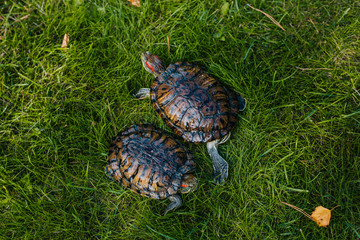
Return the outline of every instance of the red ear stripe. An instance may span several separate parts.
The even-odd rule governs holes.
[[[149,69],[153,72],[154,72],[154,71],[153,67],[146,62],[145,63]]]
[[[188,185],[184,184],[179,185],[182,187],[188,187]]]

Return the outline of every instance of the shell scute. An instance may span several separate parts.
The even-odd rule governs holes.
[[[229,119],[227,115],[220,115],[214,119],[214,121],[215,129],[219,130],[223,130],[225,127],[226,129],[226,127],[228,123],[228,119]],[[220,135],[222,135],[221,132]]]
[[[188,102],[187,99],[182,96],[178,95],[177,96],[172,102],[174,104],[168,104],[163,108],[166,116],[171,122],[176,123],[181,119],[183,115],[186,111],[188,106]]]
[[[209,101],[208,103],[204,104],[203,105],[200,109],[200,111],[203,115],[204,116],[211,116],[215,115],[218,111],[218,107],[216,102],[214,101]]]
[[[193,108],[188,108],[182,118],[180,122],[180,125],[181,129],[192,130],[198,128],[201,120],[201,116],[197,109]]]
[[[164,83],[160,85],[157,92],[156,101],[158,101],[163,106],[164,106],[168,103],[172,101],[175,97],[176,92],[175,87],[171,86],[167,84]]]
[[[123,175],[128,179],[129,179],[134,176],[137,171],[137,170],[139,166],[139,162],[137,161],[129,161],[130,165],[128,168],[124,170]],[[131,159],[133,159],[132,157]]]
[[[178,83],[179,86],[176,88],[177,94],[181,95],[182,96],[187,97],[191,95],[192,95],[193,91],[197,90],[197,87],[195,82],[191,81],[183,81],[182,83]]]

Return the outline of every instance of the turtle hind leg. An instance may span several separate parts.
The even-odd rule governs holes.
[[[214,171],[214,179],[217,184],[223,183],[227,178],[228,176],[228,163],[220,156],[218,152],[217,147],[219,143],[219,140],[214,140],[216,141],[208,142],[207,144],[207,148],[211,158],[212,158]]]
[[[242,97],[242,96],[238,94],[237,97],[237,98],[239,102],[239,111],[244,111],[246,107],[247,103],[246,99]]]
[[[177,195],[172,195],[167,198],[171,201],[171,202],[165,210],[164,215],[165,215],[170,211],[175,209],[181,206],[182,205],[182,201],[180,196],[176,194]]]
[[[150,88],[142,88],[133,96],[136,98],[140,100],[141,99],[150,98]]]

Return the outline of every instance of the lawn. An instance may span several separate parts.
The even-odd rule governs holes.
[[[1,0],[0,8],[0,239],[353,239],[360,238],[360,5],[357,1],[284,0],[280,1],[227,1],[188,1],[172,0],[142,1],[140,9],[123,0],[63,0]],[[151,50],[168,64],[178,61],[189,61],[200,65],[225,85],[243,95],[249,101],[246,110],[239,114],[239,120],[228,142],[219,146],[219,153],[229,162],[229,179],[222,185],[216,185],[212,180],[212,162],[204,145],[185,144],[195,156],[199,185],[197,191],[182,196],[184,206],[163,216],[168,200],[154,200],[137,195],[115,183],[107,180],[104,170],[108,148],[111,140],[118,132],[135,123],[148,123],[172,133],[152,107],[149,100],[135,100],[133,95],[140,87],[149,87],[154,78],[142,68],[140,53]],[[319,205],[333,210],[330,224],[327,228],[321,227],[293,209],[279,202],[294,204],[310,214]],[[70,37],[67,49],[60,48],[65,34]],[[247,4],[272,16],[283,28],[279,27],[267,16]]]

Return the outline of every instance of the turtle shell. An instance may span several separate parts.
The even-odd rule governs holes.
[[[187,62],[178,62],[174,64],[170,64],[168,68],[152,82],[150,95],[152,104],[159,115],[163,118],[167,125],[171,127],[176,134],[182,137],[185,141],[199,143],[204,143],[223,138],[224,136],[228,135],[234,126],[237,120],[237,113],[245,108],[245,100],[234,92],[228,89],[207,73],[198,66]]]
[[[157,129],[150,125],[134,125],[119,134],[113,140],[109,149],[105,171],[108,177],[117,181],[125,187],[141,195],[156,199],[163,199],[168,197],[177,193],[182,176],[186,173],[195,169],[195,163],[191,154],[176,140],[169,135]]]

